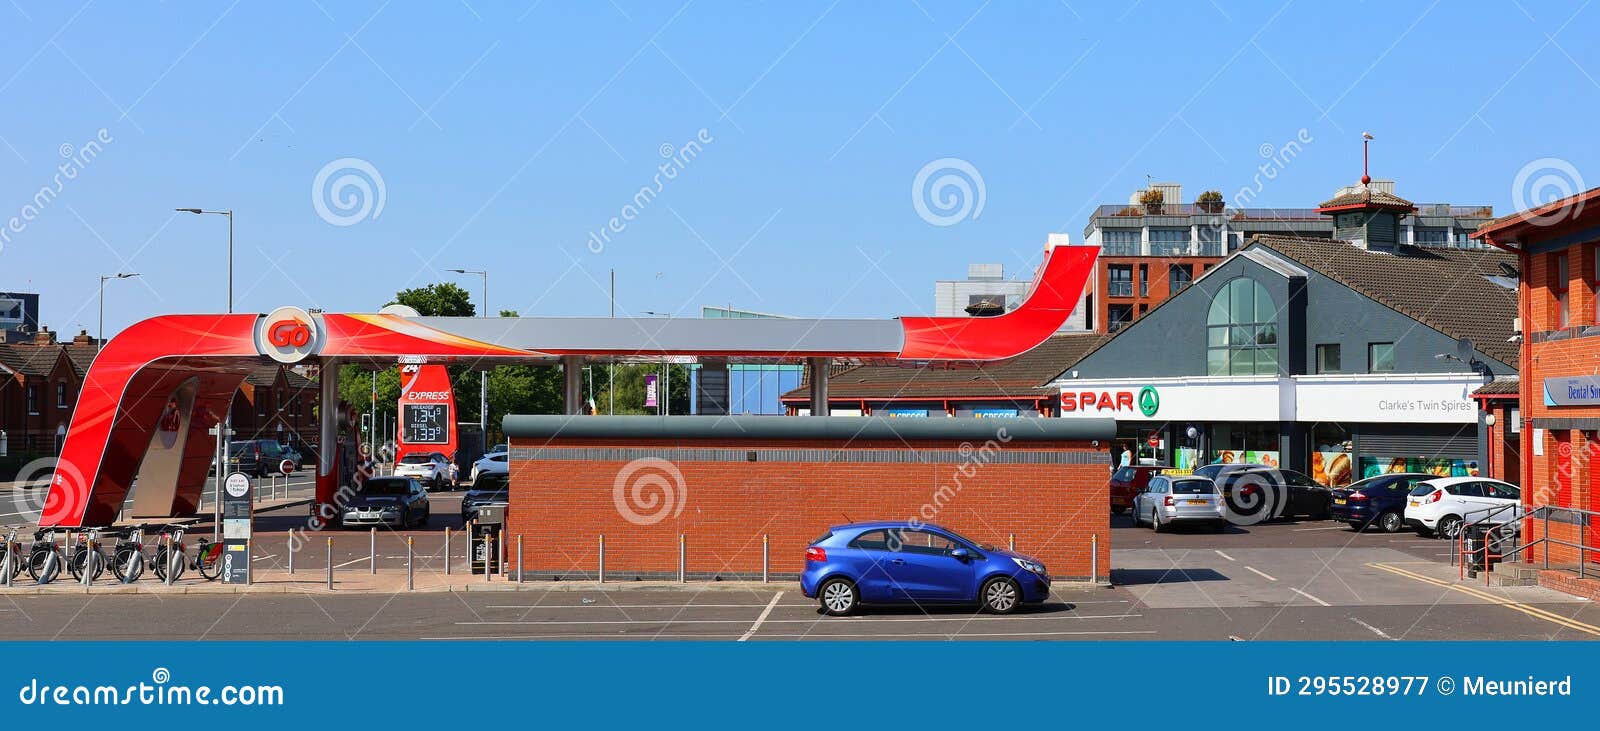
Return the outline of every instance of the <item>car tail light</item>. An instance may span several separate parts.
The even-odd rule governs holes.
[[[1175,505],[1174,497],[1168,494],[1164,499],[1164,505],[1169,507]]]
[[[827,555],[823,548],[812,546],[805,549],[805,557],[807,561],[819,562],[823,562],[827,561]]]
[[[1441,500],[1444,494],[1444,490],[1436,490],[1423,498],[1421,502],[1424,504],[1428,504],[1437,502]]]
[[[1254,485],[1245,485],[1240,490],[1240,497],[1249,497],[1255,494],[1258,488]]]
[[[1353,501],[1365,501],[1370,498],[1364,493],[1357,492],[1349,495],[1349,499]]]

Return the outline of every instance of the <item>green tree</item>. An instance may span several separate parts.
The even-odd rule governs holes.
[[[423,287],[400,290],[391,304],[401,304],[411,307],[424,316],[454,316],[467,317],[476,316],[476,308],[473,304],[471,295],[464,288],[452,283],[435,283]]]

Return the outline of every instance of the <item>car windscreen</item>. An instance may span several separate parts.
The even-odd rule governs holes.
[[[1134,479],[1135,471],[1130,467],[1123,467],[1116,470],[1111,479],[1121,483],[1129,483]]]
[[[235,441],[229,443],[228,449],[230,456],[236,456],[247,451],[254,451],[255,445],[255,441]]]
[[[1192,479],[1178,480],[1172,482],[1172,494],[1207,495],[1215,494],[1214,484],[1210,480]]]
[[[415,453],[406,456],[400,460],[402,464],[424,464],[431,461],[430,455],[426,454]]]
[[[404,479],[375,478],[367,480],[359,492],[364,496],[401,496],[410,493],[409,481]]]

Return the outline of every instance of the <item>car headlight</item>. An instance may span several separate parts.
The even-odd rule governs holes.
[[[1045,575],[1045,567],[1041,564],[1026,559],[1013,557],[1012,559],[1019,567],[1036,574]]]
[[[381,512],[385,514],[398,513],[400,512],[400,508],[396,506],[391,506],[382,507]]]

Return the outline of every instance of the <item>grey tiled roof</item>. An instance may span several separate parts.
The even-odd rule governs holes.
[[[1253,236],[1252,241],[1275,251],[1346,286],[1379,303],[1450,336],[1470,338],[1479,351],[1510,366],[1518,366],[1518,344],[1510,341],[1517,312],[1517,292],[1487,278],[1504,276],[1500,263],[1515,264],[1515,256],[1495,249],[1463,250],[1401,246],[1398,254],[1370,251],[1336,240],[1270,236]]]
[[[1333,198],[1320,204],[1319,208],[1333,208],[1354,205],[1368,204],[1393,208],[1400,208],[1411,209],[1415,208],[1413,203],[1390,193],[1379,191],[1369,186],[1359,186],[1353,190]]]
[[[1012,397],[1020,399],[1032,399],[1053,394],[1054,390],[1045,385],[1111,336],[1097,333],[1056,334],[1028,352],[1005,362],[963,367],[858,366],[832,375],[829,385],[829,399],[946,399]],[[804,387],[784,394],[783,399],[803,399],[809,395]]]
[[[1513,376],[1511,377],[1500,377],[1474,391],[1474,395],[1519,395],[1520,383],[1519,377]]]

